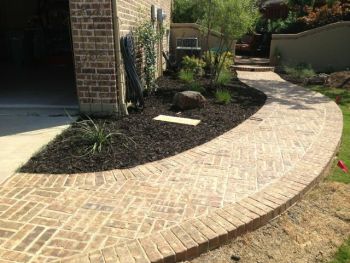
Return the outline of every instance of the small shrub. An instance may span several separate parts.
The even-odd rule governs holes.
[[[230,92],[226,90],[219,90],[218,92],[217,90],[215,94],[216,100],[217,103],[226,105],[230,102],[232,98]]]
[[[203,56],[205,63],[205,67],[207,67],[207,68],[211,65],[216,65],[214,64],[219,63],[218,59],[220,54],[218,52],[212,51],[206,51]],[[231,52],[227,51],[221,55],[221,57],[223,60],[225,56],[225,59],[223,63],[223,69],[224,69],[228,70],[234,63],[234,56]],[[219,62],[222,63],[222,61]]]
[[[202,76],[204,72],[204,68],[206,64],[203,60],[198,58],[194,57],[185,56],[182,61],[182,68],[187,71],[191,71],[195,73],[196,76]]]
[[[231,72],[225,69],[223,69],[220,73],[217,79],[216,84],[220,86],[224,86],[229,84],[231,81],[233,76]]]
[[[293,67],[289,66],[285,66],[284,68],[287,74],[295,78],[303,79],[308,78],[309,78],[316,75],[315,71],[313,70],[311,65],[309,64],[301,63]]]
[[[75,124],[76,128],[72,128],[77,132],[77,135],[72,138],[83,142],[86,146],[84,150],[84,155],[93,154],[102,152],[103,148],[111,144],[112,137],[117,136],[126,136],[119,132],[108,132],[106,128],[106,123],[104,122],[101,124],[93,120],[87,116],[87,120],[80,121]]]
[[[206,91],[205,88],[198,83],[196,82],[192,82],[194,83],[189,84],[189,90],[198,92],[203,93]]]
[[[179,73],[179,79],[184,82],[189,83],[195,82],[194,81],[194,73],[193,71],[185,70],[181,70]]]

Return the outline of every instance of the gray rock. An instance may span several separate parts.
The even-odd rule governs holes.
[[[205,107],[206,100],[204,96],[201,93],[193,91],[183,91],[185,92],[180,92],[175,94],[173,101],[173,105],[177,108],[182,110],[186,110]]]
[[[317,75],[316,75],[307,79],[307,84],[312,85],[325,85],[327,82],[329,77],[330,76],[324,73],[322,73]]]

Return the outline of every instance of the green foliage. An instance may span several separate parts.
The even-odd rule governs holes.
[[[350,238],[344,242],[344,243],[338,250],[334,257],[334,259],[329,262],[331,263],[349,263],[350,261]]]
[[[232,98],[230,92],[226,90],[219,90],[215,92],[216,101],[217,103],[226,105],[230,103]]]
[[[218,77],[216,81],[216,84],[220,86],[224,86],[229,84],[232,80],[232,76],[233,77],[231,72],[230,71],[225,69],[220,72]]]
[[[287,32],[292,30],[293,32],[293,28],[298,26],[299,22],[298,21],[298,16],[296,12],[289,12],[288,17],[285,19],[280,19],[273,21],[269,20],[268,22],[267,31],[270,33],[280,33]]]
[[[302,79],[311,77],[316,75],[315,71],[313,70],[311,65],[309,64],[301,63],[293,67],[291,66],[284,66],[284,68],[287,74],[295,78],[297,78]]]
[[[187,84],[194,82],[194,73],[193,71],[185,70],[181,70],[179,73],[179,79],[184,82],[189,83]]]
[[[193,82],[188,85],[189,90],[198,92],[203,93],[206,91],[205,89],[200,83],[196,82]]]
[[[152,22],[145,22],[136,29],[136,33],[137,39],[143,49],[144,49],[145,61],[144,73],[145,73],[146,88],[151,92],[156,89],[155,79],[155,75],[157,68],[157,55],[155,46],[158,41],[160,41],[163,36],[163,29],[161,32],[157,32]]]
[[[188,71],[194,72],[196,76],[202,76],[204,71],[204,68],[206,64],[203,60],[198,58],[194,57],[185,56],[182,61],[182,69]]]
[[[193,23],[197,22],[198,18],[201,17],[200,9],[196,8],[198,7],[195,0],[176,0],[174,1],[173,18],[173,22],[176,23]]]
[[[204,52],[203,56],[205,63],[205,67],[207,67],[209,68],[210,66],[215,67],[217,63],[217,65],[222,64],[223,66],[222,70],[229,70],[232,65],[234,64],[234,56],[232,52],[227,51],[220,54],[218,52],[212,51],[207,51],[205,52]]]
[[[223,36],[223,40],[227,43],[234,39],[238,39],[253,28],[259,16],[258,6],[255,0],[197,0],[199,8],[203,9],[203,16],[199,23],[203,26],[204,32],[215,30],[219,31]]]
[[[198,6],[202,11],[203,15],[200,20],[201,30],[207,40],[207,44],[209,44],[209,37],[213,31],[218,31],[221,35],[220,44],[216,51],[216,55],[212,59],[212,53],[208,52],[208,58],[206,58],[207,66],[209,69],[212,86],[216,82],[221,72],[225,67],[224,63],[228,54],[226,50],[231,48],[235,39],[238,39],[246,33],[253,29],[258,19],[259,15],[257,1],[253,0],[196,0]]]
[[[84,151],[84,155],[100,153],[103,149],[103,148],[111,144],[112,137],[117,136],[125,136],[119,132],[108,132],[106,128],[106,122],[100,123],[96,122],[88,116],[86,120],[80,121],[76,123],[74,129],[77,134],[74,138],[80,141],[85,145],[87,145]]]
[[[340,21],[346,21],[350,20],[350,9],[346,1],[330,0],[290,0],[289,3],[291,11],[286,19],[279,19],[275,21],[267,21],[263,18],[259,21],[259,25],[258,29],[264,31],[265,26],[268,33],[297,33],[315,28]]]

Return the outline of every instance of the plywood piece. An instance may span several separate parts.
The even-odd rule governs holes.
[[[197,126],[201,121],[201,120],[185,118],[176,117],[163,115],[160,115],[155,118],[154,119],[154,120],[166,122],[181,124],[186,125]]]

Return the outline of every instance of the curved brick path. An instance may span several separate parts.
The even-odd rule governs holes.
[[[72,175],[46,175],[16,174],[0,187],[0,262],[45,262],[49,261],[78,262],[172,262],[192,258],[266,222],[282,212],[291,205],[320,178],[331,162],[340,141],[342,129],[342,114],[337,105],[321,95],[283,81],[273,72],[238,72],[242,81],[265,92],[268,96],[266,104],[258,113],[236,128],[208,143],[173,157],[127,170],[117,170],[103,173]]]

